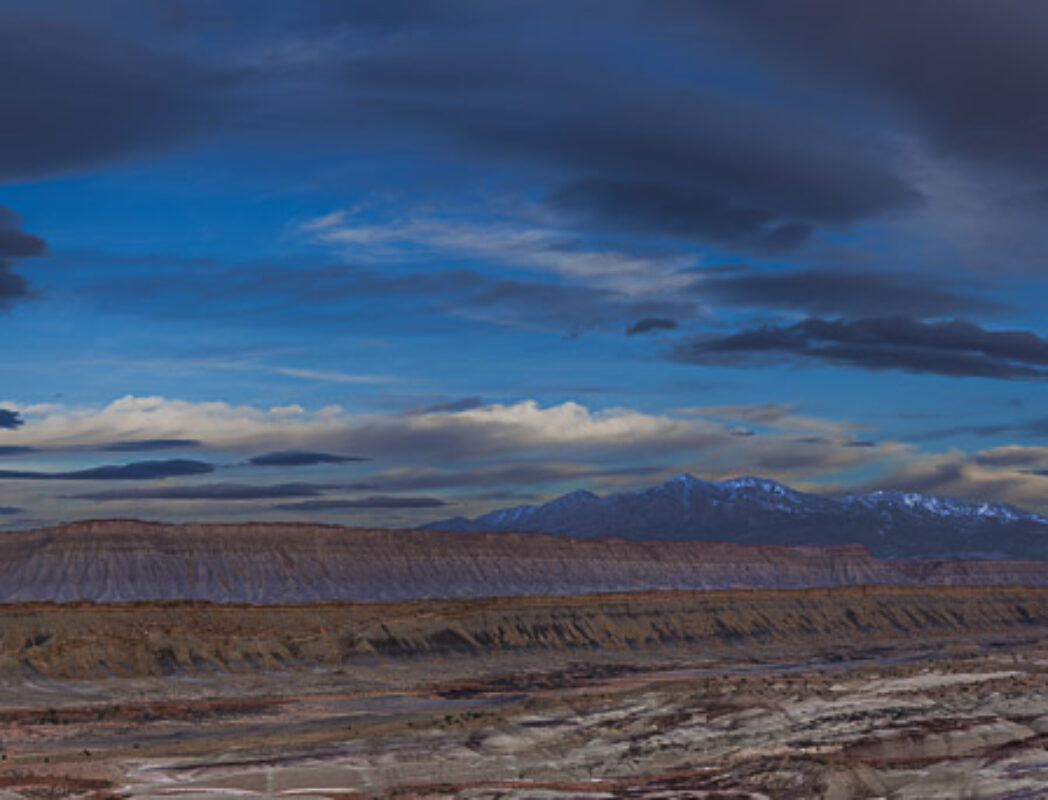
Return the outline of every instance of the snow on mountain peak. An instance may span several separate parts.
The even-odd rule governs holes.
[[[522,506],[494,511],[473,520],[445,520],[426,527],[448,529],[559,533],[586,537],[607,536],[647,539],[694,538],[767,543],[854,542],[885,558],[939,557],[949,553],[973,557],[1027,557],[1032,553],[1048,561],[1048,518],[998,503],[968,501],[913,492],[879,491],[845,497],[829,497],[801,492],[772,480],[747,475],[713,483],[685,473],[645,490],[624,492],[599,496],[587,491],[575,491],[539,506]]]
[[[654,487],[656,489],[665,487],[669,487],[677,485],[692,485],[704,482],[689,473],[682,473],[673,477]]]
[[[590,501],[599,499],[598,495],[586,490],[577,490],[561,496],[547,503],[542,507],[545,509],[560,509],[575,506]]]
[[[722,486],[733,489],[752,488],[767,492],[774,494],[783,495],[789,493],[796,493],[791,488],[770,479],[746,475],[748,476],[741,476],[724,481],[718,482]]]
[[[1023,519],[1048,523],[1048,519],[1024,512],[1002,503],[967,501],[955,498],[927,495],[921,493],[885,490],[878,490],[862,495],[854,495],[843,498],[845,505],[860,505],[868,508],[885,507],[901,508],[913,512],[921,512],[941,517],[955,517],[993,519],[1011,521]]]

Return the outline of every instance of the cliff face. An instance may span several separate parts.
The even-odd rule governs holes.
[[[1048,585],[1048,567],[1036,562],[877,561],[862,547],[747,546],[715,542],[598,540],[534,534],[482,533],[455,534],[435,531],[375,530],[279,523],[236,525],[169,525],[131,521],[89,521],[48,529],[4,534],[0,539],[0,602],[53,601],[127,602],[149,600],[202,600],[225,603],[295,603],[325,601],[403,601],[412,599],[585,593],[663,589],[790,588],[867,584]]]
[[[647,592],[566,597],[523,597],[380,604],[272,606],[212,605],[195,603],[94,605],[27,604],[6,606],[0,631],[0,673],[72,678],[233,672],[338,667],[363,660],[519,654],[629,653],[638,650],[674,649],[684,653],[751,655],[764,651],[786,652],[884,645],[902,639],[910,644],[1001,635],[1043,635],[1048,619],[1048,589],[979,587],[919,588],[889,587],[847,587],[831,589],[772,591]]]

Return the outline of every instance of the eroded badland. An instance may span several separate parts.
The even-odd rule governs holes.
[[[115,797],[744,798],[1035,798],[1048,796],[1048,590],[1022,587],[882,587],[672,592],[347,604],[251,605],[190,603],[10,604],[0,609],[0,797]]]

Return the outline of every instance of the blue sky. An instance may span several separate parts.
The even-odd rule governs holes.
[[[0,3],[0,93],[0,304],[0,525],[18,527],[81,517],[135,516],[162,519],[304,519],[403,526],[586,488],[601,492],[647,485],[685,470],[712,479],[752,472],[825,493],[895,487],[1048,509],[1048,413],[1045,409],[1048,212],[1048,61],[1040,39],[1048,14],[1040,3],[886,2],[861,7],[811,0],[794,3],[640,2],[499,3],[345,2],[15,2]]]

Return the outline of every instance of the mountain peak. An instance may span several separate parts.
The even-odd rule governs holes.
[[[433,523],[424,527],[442,529],[549,533],[589,537],[712,540],[752,544],[815,545],[860,544],[881,558],[937,558],[952,557],[1048,559],[1048,519],[998,503],[974,502],[909,492],[884,491],[836,499],[798,491],[773,480],[749,474],[711,483],[684,472],[646,490],[600,496],[588,491],[574,491],[540,506],[525,506],[494,511],[470,521],[455,520]]]
[[[764,478],[757,476],[746,475],[719,482],[720,485],[729,488],[753,488],[776,494],[794,493],[796,491],[789,487],[770,479]]]
[[[547,509],[562,507],[567,507],[593,500],[599,500],[599,496],[587,490],[575,490],[559,497],[545,504],[542,508]]]
[[[686,492],[693,487],[706,484],[706,482],[697,478],[689,473],[682,473],[655,485],[644,491],[649,494],[683,490]]]
[[[702,481],[689,473],[685,472],[686,473],[681,473],[665,481],[663,485],[676,484],[687,484],[700,483]]]
[[[878,490],[862,495],[852,495],[842,499],[846,504],[859,505],[867,507],[885,507],[900,508],[912,512],[929,514],[941,517],[958,517],[991,519],[1008,521],[1023,520],[1046,523],[1048,519],[1028,512],[1022,511],[1004,503],[969,501],[951,497],[927,495],[921,493],[892,490]]]

